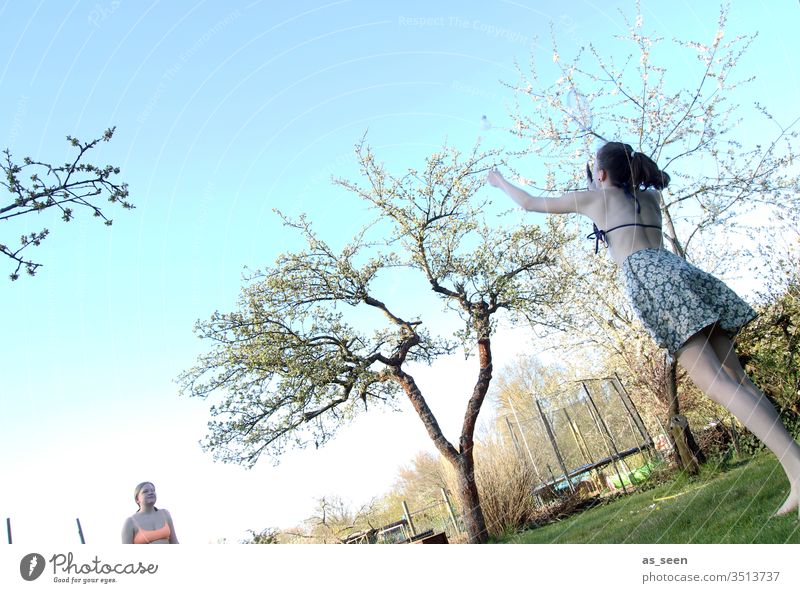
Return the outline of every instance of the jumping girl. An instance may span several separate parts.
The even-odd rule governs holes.
[[[775,408],[745,374],[735,352],[731,338],[756,315],[753,309],[720,280],[700,270],[664,248],[659,191],[669,185],[669,177],[647,156],[620,142],[609,142],[598,151],[592,168],[587,165],[588,191],[569,192],[557,198],[536,197],[510,183],[495,169],[488,174],[487,183],[502,190],[525,210],[551,214],[579,213],[590,218],[594,224],[595,251],[602,242],[620,269],[632,306],[650,335],[678,361],[698,387],[714,401],[729,410],[776,455],[789,481],[790,495],[774,515],[783,515],[797,511],[800,494],[800,448],[783,425]]]

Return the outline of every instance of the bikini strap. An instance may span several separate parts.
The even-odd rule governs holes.
[[[601,241],[607,248],[608,244],[606,236],[606,231],[599,229],[595,223],[593,223],[593,232],[586,237],[588,239],[595,239],[595,254],[597,254],[599,250],[599,245]]]
[[[649,225],[638,223],[630,223],[619,225],[607,230],[600,230],[594,222],[593,225],[593,232],[587,236],[587,239],[593,239],[596,241],[595,250],[595,254],[597,254],[599,249],[599,243],[602,241],[605,246],[608,246],[607,234],[620,228],[635,226],[636,227],[661,229],[661,226],[655,225]]]
[[[599,245],[601,241],[608,248],[607,233],[625,227],[634,226],[648,228],[662,228],[657,225],[647,225],[634,222],[617,226],[607,230],[600,230],[594,222],[593,225],[593,232],[587,236],[587,239],[595,239],[595,254],[599,253]],[[626,182],[622,184],[622,188],[627,198],[632,199],[636,205],[636,210],[637,214],[641,214],[641,205],[637,196],[631,190],[630,183]]]

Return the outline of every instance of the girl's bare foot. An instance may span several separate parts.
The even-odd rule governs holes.
[[[773,517],[785,516],[798,511],[798,518],[800,518],[800,508],[798,502],[798,484],[793,484],[788,497],[784,503],[773,515]]]

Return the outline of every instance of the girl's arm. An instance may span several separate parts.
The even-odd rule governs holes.
[[[487,180],[489,184],[502,190],[514,200],[519,206],[528,211],[552,214],[579,213],[585,213],[587,204],[589,203],[592,192],[569,192],[553,198],[533,196],[524,190],[508,182],[497,170],[493,169],[488,173]]]
[[[134,527],[132,519],[129,517],[125,522],[122,529],[121,539],[123,544],[132,544],[134,536]]]

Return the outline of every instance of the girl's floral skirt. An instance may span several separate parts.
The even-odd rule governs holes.
[[[632,254],[622,263],[621,270],[632,306],[647,330],[659,345],[673,355],[684,345],[686,341],[702,329],[715,324],[732,336],[756,316],[756,312],[722,281],[690,264],[674,253],[661,249],[643,249]]]

